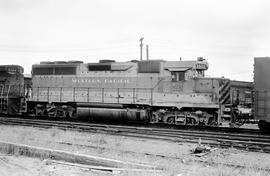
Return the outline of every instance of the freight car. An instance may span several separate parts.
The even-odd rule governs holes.
[[[28,103],[27,113],[36,115],[69,118],[84,118],[89,120],[106,118],[112,120],[144,121],[154,123],[158,122],[176,124],[195,124],[214,125],[222,123],[223,110],[230,100],[231,92],[230,80],[223,78],[209,78],[204,76],[205,72],[208,68],[208,64],[202,57],[192,61],[176,61],[150,60],[122,62],[116,62],[112,60],[102,60],[98,63],[84,63],[80,61],[69,61],[43,62],[32,66],[32,94],[31,99]]]
[[[245,123],[249,123],[254,122],[253,117],[253,93],[254,86],[253,82],[237,81],[233,80],[231,81],[230,82],[230,99],[226,100],[226,103],[221,106],[222,114],[222,119],[223,123],[227,122],[234,126],[237,125],[242,125]]]
[[[254,90],[255,94],[254,99],[255,99],[254,103],[255,107],[255,112],[254,114],[255,118],[259,120],[259,128],[263,131],[270,131],[270,83],[269,79],[270,71],[269,66],[270,68],[270,57],[255,57],[254,60]]]
[[[19,113],[21,109],[25,108],[25,106],[23,107],[24,102],[25,92],[24,78],[23,71],[24,71],[22,67],[17,65],[3,65],[1,66],[0,67],[0,113],[3,114],[15,114]]]

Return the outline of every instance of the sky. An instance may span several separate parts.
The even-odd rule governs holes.
[[[270,56],[270,0],[264,0],[75,0],[0,0],[0,58],[1,64],[17,64],[25,67],[25,73],[31,73],[31,65],[42,61],[81,60],[85,62],[97,62],[102,59],[113,59],[119,61],[128,61],[140,58],[139,38],[144,37],[143,45],[149,44],[149,59],[161,59],[171,61],[181,60],[193,60],[203,56],[209,62],[209,69],[206,73],[207,76],[216,77],[223,76],[234,80],[253,81],[253,67],[254,57]]]

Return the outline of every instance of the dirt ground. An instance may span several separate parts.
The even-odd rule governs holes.
[[[10,126],[0,125],[0,140],[4,141],[24,144],[74,152],[75,153],[86,154],[143,164],[154,165],[164,170],[161,172],[145,172],[123,171],[113,173],[96,171],[58,164],[49,164],[37,158],[28,158],[20,156],[11,156],[0,154],[0,175],[52,175],[50,176],[62,175],[135,175],[133,176],[142,175],[187,176],[198,175],[212,176],[221,175],[223,176],[228,175],[256,175],[270,175],[270,154],[241,151],[234,149],[218,149],[202,157],[195,157],[190,150],[195,148],[197,144],[185,143],[177,143],[165,141],[143,139],[131,137],[125,137],[117,135],[113,135],[97,133],[86,133],[58,130],[60,129],[43,129],[28,127]]]
[[[0,175],[3,176],[61,176],[65,175],[74,176],[91,176],[96,176],[100,175],[100,172],[80,169],[81,168],[67,166],[63,165],[50,165],[46,164],[46,162],[35,158],[31,158],[20,156],[13,156],[1,154],[0,157]]]

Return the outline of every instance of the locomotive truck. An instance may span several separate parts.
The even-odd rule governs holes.
[[[78,118],[90,121],[95,120],[99,120],[140,121],[154,123],[217,125],[221,123],[225,116],[231,120],[233,116],[228,116],[224,113],[227,105],[233,102],[231,80],[224,78],[217,78],[205,77],[205,72],[208,68],[208,64],[204,58],[198,58],[197,60],[189,61],[144,60],[140,61],[134,60],[126,62],[116,62],[113,60],[102,60],[97,63],[84,63],[80,61],[71,61],[41,62],[32,66],[32,83],[18,82],[13,86],[18,85],[25,91],[22,91],[23,95],[18,94],[19,99],[17,103],[27,102],[15,111],[2,111],[7,113],[28,114],[26,115],[68,118]],[[1,99],[10,99],[10,92],[3,88]],[[21,76],[21,71],[15,73]],[[4,88],[9,83],[4,83]]]

